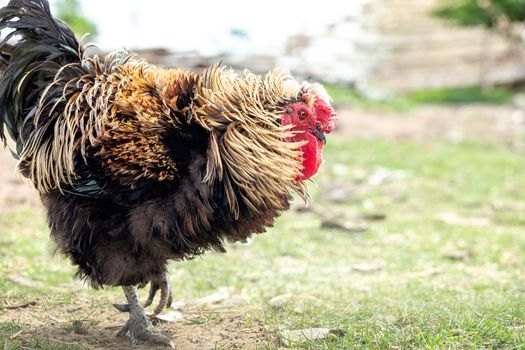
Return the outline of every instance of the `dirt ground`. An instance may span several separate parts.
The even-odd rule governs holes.
[[[0,150],[0,212],[17,210],[24,207],[33,207],[39,205],[39,199],[29,183],[22,178],[16,171],[16,160],[14,160],[9,150],[2,149],[4,150]]]
[[[36,305],[26,309],[10,310],[0,317],[1,322],[9,322],[14,319],[22,329],[11,336],[12,341],[18,340],[30,347],[35,336],[42,341],[68,348],[77,348],[81,342],[81,348],[96,350],[103,350],[107,349],[122,350],[130,349],[130,342],[129,337],[117,338],[116,334],[127,318],[127,314],[118,314],[114,309],[110,310],[103,307],[93,308],[89,306],[91,301],[86,298],[79,297],[74,304],[64,305],[54,305],[44,300],[39,300]],[[194,308],[181,310],[184,314],[184,320],[172,323],[155,323],[155,330],[171,338],[179,350],[244,349],[264,348],[265,344],[273,344],[277,343],[275,330],[270,329],[259,322],[250,320],[252,312],[257,311],[257,307],[251,306],[244,308],[231,308],[219,311],[205,308]],[[163,346],[155,346],[150,343],[143,344],[133,348],[137,350],[156,349],[167,349]]]

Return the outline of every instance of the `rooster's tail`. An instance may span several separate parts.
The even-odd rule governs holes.
[[[82,56],[82,50],[72,31],[63,23],[52,17],[47,0],[11,0],[8,5],[0,9],[0,29],[2,33],[0,45],[0,140],[6,141],[4,127],[16,144],[15,155],[19,157],[23,151],[25,142],[33,132],[44,133],[51,133],[56,119],[52,114],[47,114],[45,120],[37,120],[38,111],[58,102],[61,95],[60,86],[53,87],[57,74],[64,74],[64,67],[70,65],[79,66]]]

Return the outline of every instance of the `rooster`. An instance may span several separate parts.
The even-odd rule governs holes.
[[[71,30],[62,22],[53,18],[46,0],[11,0],[0,12],[0,26],[3,36],[0,42],[0,138],[5,142],[8,134],[16,146],[12,151],[19,161],[19,171],[34,184],[46,209],[50,231],[58,252],[68,257],[78,270],[77,275],[90,283],[92,287],[119,286],[123,288],[127,303],[114,306],[121,311],[129,312],[130,318],[117,335],[122,336],[129,332],[132,344],[146,340],[174,347],[170,338],[155,332],[143,308],[152,304],[158,290],[161,295],[152,317],[170,305],[172,299],[167,269],[168,261],[191,258],[210,250],[225,252],[224,242],[244,241],[253,234],[264,232],[282,212],[289,208],[293,192],[306,199],[308,195],[305,184],[319,169],[325,137],[335,126],[335,113],[324,90],[320,84],[298,83],[286,72],[276,69],[263,76],[246,72],[240,75],[220,65],[211,66],[201,74],[178,69],[161,69],[142,61],[123,51],[112,53],[103,58],[87,56]],[[139,302],[136,289],[150,284],[150,293],[144,305]]]

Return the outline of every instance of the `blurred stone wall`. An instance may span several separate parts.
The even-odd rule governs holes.
[[[282,53],[275,55],[257,53],[240,58],[224,56],[206,57],[190,52],[173,54],[164,50],[149,50],[140,53],[153,62],[165,66],[179,66],[198,70],[219,61],[239,69],[247,68],[258,73],[264,72],[276,65],[289,69],[299,78],[364,86],[376,86],[399,92],[421,89],[500,84],[510,84],[525,80],[525,56],[522,51],[500,38],[482,29],[458,27],[433,17],[429,14],[439,0],[352,0],[351,6],[344,6],[339,20],[326,26],[324,30],[314,35],[299,34],[288,38]]]
[[[380,38],[380,43],[388,52],[370,73],[367,79],[370,83],[400,91],[419,89],[476,85],[509,84],[525,80],[525,67],[522,50],[499,37],[479,28],[471,28],[459,27],[431,17],[429,13],[437,4],[438,0],[376,0],[373,10],[376,17],[376,28]]]
[[[386,58],[389,49],[378,45],[381,39],[376,27],[377,14],[375,8],[379,0],[352,0],[353,6],[344,10],[339,21],[329,24],[324,31],[315,36],[299,35],[288,38],[286,49],[282,56],[277,59],[279,65],[292,70],[295,74],[309,78],[320,79],[331,82],[352,83],[363,80],[375,70],[381,60]]]

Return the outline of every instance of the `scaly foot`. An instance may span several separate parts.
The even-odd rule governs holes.
[[[116,336],[121,337],[130,332],[131,343],[132,347],[138,345],[139,341],[149,341],[167,346],[173,349],[175,348],[174,343],[166,336],[153,332],[153,327],[140,304],[137,294],[137,288],[134,286],[124,286],[123,289],[127,299],[130,314],[130,318]]]
[[[150,281],[150,288],[148,298],[144,304],[144,308],[148,307],[152,304],[157,293],[160,289],[160,297],[159,302],[150,317],[152,320],[165,309],[170,307],[172,303],[172,297],[171,288],[169,280],[169,275],[166,273],[161,276]],[[122,312],[130,312],[130,308],[129,304],[114,304],[114,307],[118,310]],[[139,288],[142,288],[146,285],[139,285]]]
[[[156,294],[159,289],[160,291],[160,297],[159,302],[150,318],[155,318],[159,314],[166,308],[170,307],[172,303],[172,299],[171,288],[167,272],[159,278],[151,281],[151,284],[149,294],[144,306],[146,308],[152,304]]]

